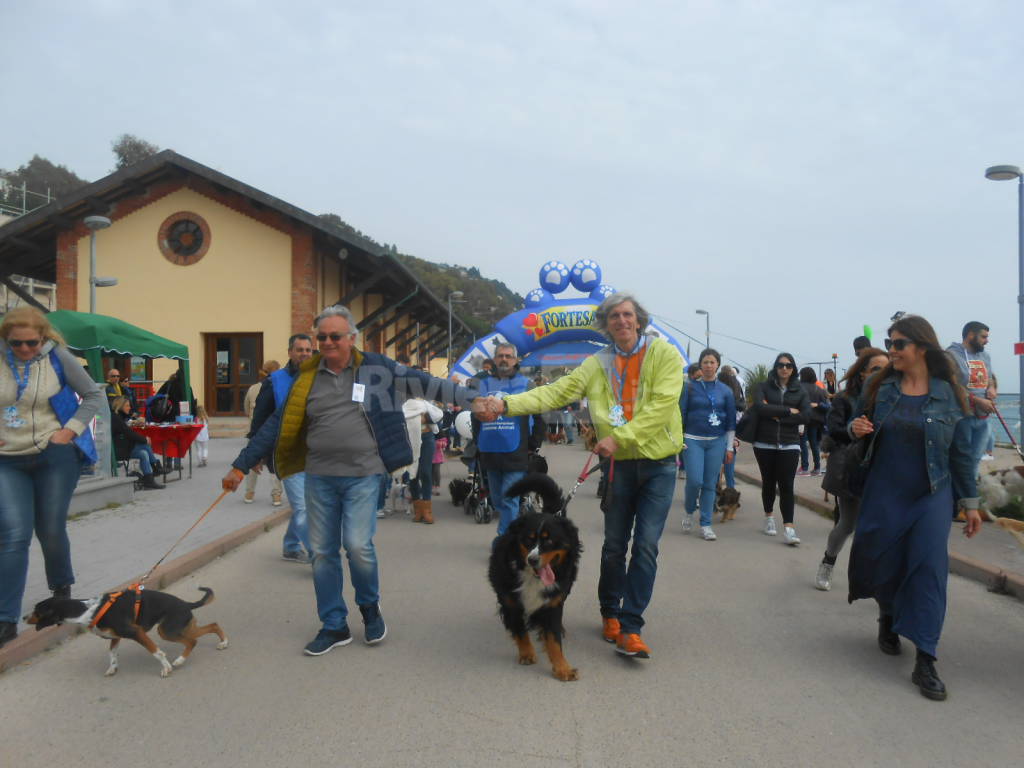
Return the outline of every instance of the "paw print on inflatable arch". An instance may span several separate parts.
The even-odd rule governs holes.
[[[524,302],[525,306],[529,308],[544,306],[554,300],[553,294],[543,289],[539,288],[530,291],[526,296]]]
[[[607,284],[602,284],[590,293],[590,297],[596,300],[601,301],[617,292],[615,288]]]
[[[539,279],[541,288],[546,290],[553,294],[557,294],[563,291],[568,287],[570,280],[570,275],[569,268],[563,263],[559,261],[553,260],[544,264],[540,270]]]
[[[602,273],[598,264],[592,260],[588,259],[580,259],[574,264],[571,274],[571,281],[573,286],[578,290],[584,293],[589,293],[600,286]]]

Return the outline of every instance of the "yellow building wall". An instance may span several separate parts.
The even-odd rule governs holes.
[[[291,328],[291,237],[184,187],[114,222],[110,228],[97,232],[97,276],[118,278],[118,286],[97,289],[97,313],[114,316],[189,347],[191,382],[197,401],[204,404],[205,356],[203,333],[263,332],[263,359],[286,360],[287,341]],[[167,217],[182,210],[202,215],[210,227],[210,247],[202,260],[188,267],[169,263],[158,247],[158,230]],[[89,309],[89,237],[78,241],[78,306],[81,312]],[[153,367],[155,380],[165,379],[178,363],[156,359]]]

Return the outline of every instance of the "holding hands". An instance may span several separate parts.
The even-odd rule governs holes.
[[[472,403],[472,413],[480,422],[491,422],[496,420],[504,414],[505,408],[505,404],[503,399],[491,396],[475,398]]]

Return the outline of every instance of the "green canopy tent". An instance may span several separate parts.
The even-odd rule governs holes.
[[[104,384],[102,361],[103,354],[129,355],[147,358],[168,358],[178,360],[185,401],[190,403],[192,398],[189,369],[189,351],[187,346],[170,340],[114,317],[99,314],[85,313],[68,310],[58,310],[49,313],[47,317],[55,328],[61,333],[70,349],[82,355],[88,363],[90,374],[99,383]]]

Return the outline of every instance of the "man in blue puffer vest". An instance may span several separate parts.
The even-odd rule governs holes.
[[[313,355],[312,338],[307,334],[300,333],[290,336],[288,344],[288,364],[274,372],[263,381],[254,406],[249,437],[255,435],[266,421],[286,400],[301,364]],[[308,565],[312,561],[305,501],[305,472],[300,472],[281,480],[292,511],[283,541],[282,560]],[[271,461],[270,471],[276,471]]]

